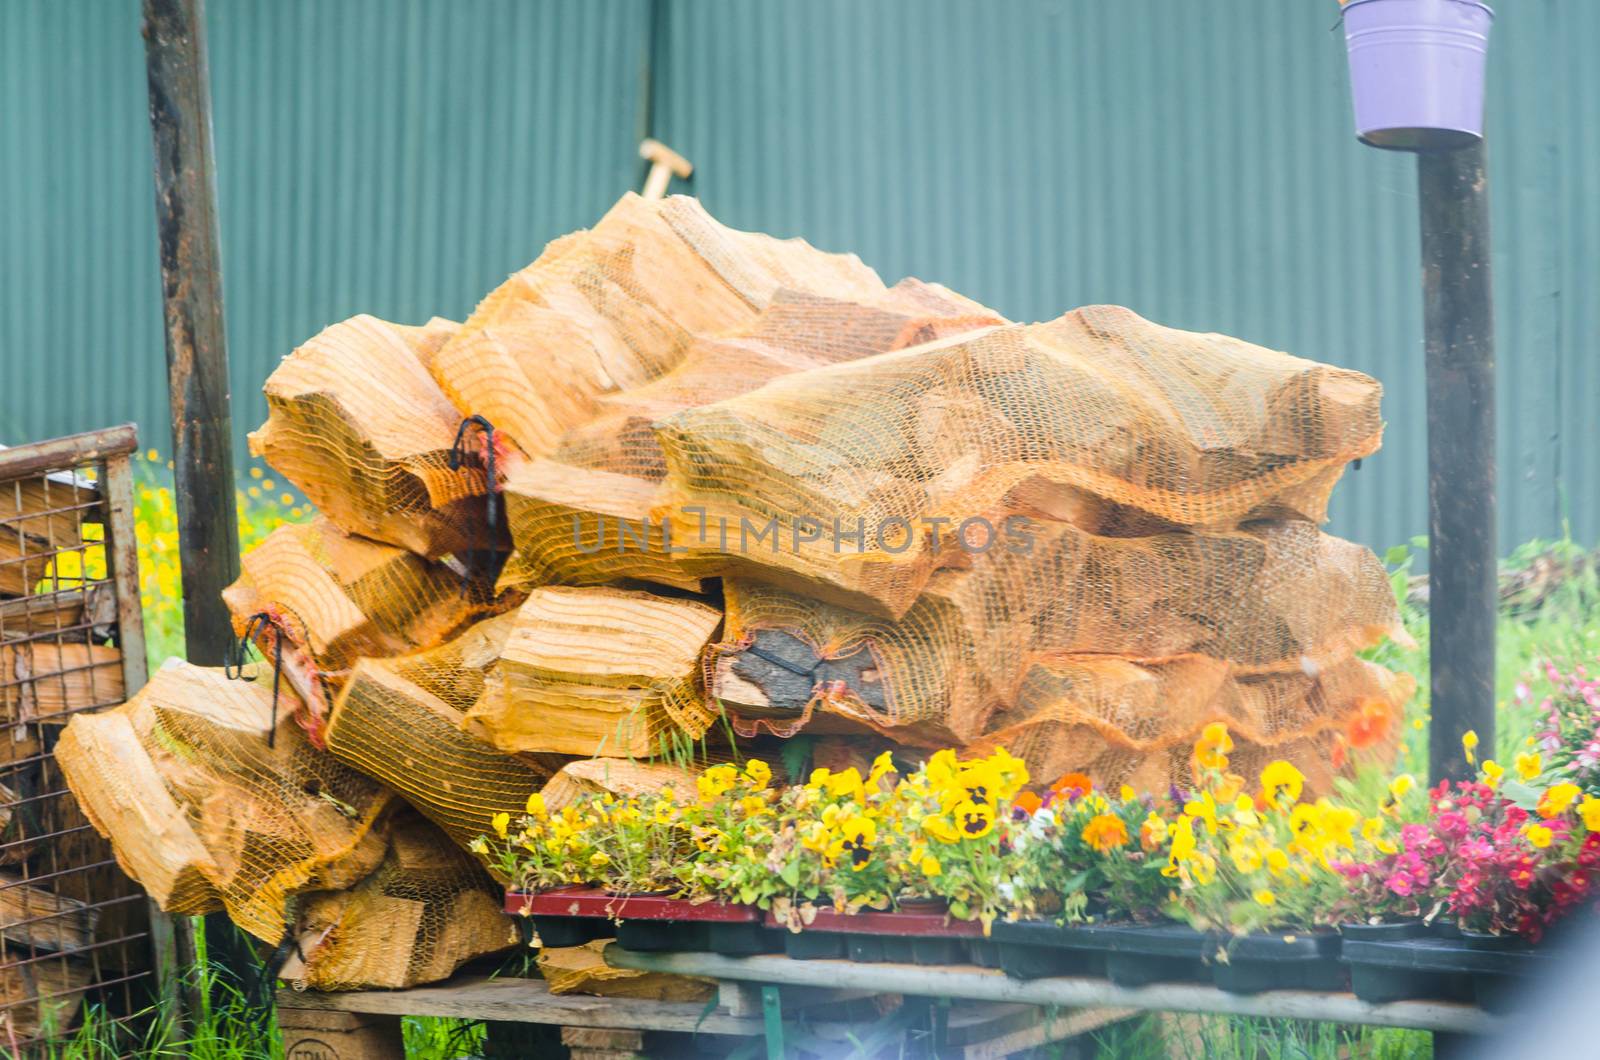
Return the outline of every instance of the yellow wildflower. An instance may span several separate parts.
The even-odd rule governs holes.
[[[1140,839],[1141,847],[1146,851],[1152,851],[1158,848],[1166,840],[1169,831],[1167,823],[1157,812],[1151,811],[1140,827]]]
[[[921,825],[922,830],[937,841],[948,844],[960,841],[961,835],[949,819],[941,815],[930,815],[923,818]]]
[[[1555,785],[1546,790],[1539,800],[1536,808],[1539,815],[1548,820],[1564,814],[1582,794],[1581,789],[1575,784],[1564,782]]]
[[[1275,893],[1271,889],[1262,888],[1255,891],[1253,895],[1254,901],[1261,906],[1269,908],[1275,905],[1277,901]]]
[[[1524,833],[1532,846],[1538,849],[1543,849],[1549,846],[1553,838],[1553,832],[1549,827],[1541,824],[1532,824],[1525,826]]]
[[[952,814],[962,838],[977,839],[988,835],[994,828],[994,809],[990,805],[973,801],[969,799],[957,804]]]
[[[1515,767],[1520,779],[1526,782],[1536,779],[1542,772],[1542,757],[1536,752],[1532,753],[1518,753],[1515,757]]]
[[[1484,782],[1492,791],[1497,789],[1503,777],[1505,768],[1492,759],[1484,761],[1481,768]]]
[[[503,839],[507,837],[510,820],[510,814],[506,812],[500,812],[493,815],[491,819],[491,826],[493,830],[499,837]]]
[[[746,762],[744,773],[747,779],[758,789],[765,789],[771,780],[772,772],[770,766],[765,762],[759,759],[751,759]]]
[[[1579,813],[1587,830],[1591,832],[1600,832],[1600,800],[1591,795],[1585,795],[1579,806]]]
[[[528,798],[525,805],[526,812],[530,815],[540,818],[548,816],[544,798],[540,792],[533,792]]]
[[[1261,775],[1261,782],[1263,794],[1266,801],[1272,804],[1278,804],[1280,794],[1286,798],[1289,803],[1297,802],[1302,792],[1305,776],[1295,767],[1286,761],[1276,760],[1266,766]]]

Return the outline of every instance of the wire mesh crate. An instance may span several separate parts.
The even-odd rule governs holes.
[[[118,704],[147,677],[134,523],[131,457],[138,445],[133,425],[0,450],[0,1052],[25,1053],[31,1040],[70,1029],[84,1001],[99,1003],[113,1019],[123,1020],[152,1002],[157,981],[153,941],[170,935],[142,892],[117,866],[109,846],[82,815],[53,758],[57,738],[72,714]]]

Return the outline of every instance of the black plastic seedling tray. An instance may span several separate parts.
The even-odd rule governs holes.
[[[615,925],[605,919],[534,915],[530,917],[542,948],[561,948],[579,946],[595,939],[610,937],[614,934]]]
[[[1414,938],[1397,941],[1372,941],[1349,937],[1348,932],[1341,952],[1351,971],[1352,989],[1361,999],[1376,1003],[1423,998],[1459,1001],[1476,1001],[1488,1008],[1499,1008],[1499,999],[1514,980],[1542,974],[1551,966],[1549,957],[1512,943],[1485,945],[1466,938]]]
[[[1215,985],[1228,992],[1246,994],[1276,989],[1299,989],[1332,992],[1347,989],[1348,971],[1340,961],[1341,937],[1332,933],[1257,934],[1224,938],[1219,944],[1212,970]]]
[[[695,952],[710,949],[705,923],[652,920],[629,920],[621,921],[615,925],[615,937],[621,948],[641,952]]]
[[[996,922],[993,929],[995,940],[1001,943],[1002,967],[1016,978],[1035,978],[1057,975],[1103,975],[1120,985],[1132,986],[1161,981],[1205,981],[1209,973],[1204,960],[1215,944],[1210,937],[1182,925],[1099,924],[1062,926],[1042,921]]]

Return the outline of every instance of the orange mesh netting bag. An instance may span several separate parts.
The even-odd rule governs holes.
[[[1328,666],[1273,673],[1241,673],[1231,664],[1200,656],[1184,656],[1154,663],[1101,655],[1070,655],[1038,662],[1029,668],[1013,707],[995,716],[992,729],[971,748],[976,752],[999,745],[1026,761],[1032,776],[1045,783],[1068,773],[1082,772],[1103,788],[1128,783],[1141,790],[1164,790],[1171,782],[1186,786],[1194,780],[1189,753],[1200,731],[1211,722],[1225,722],[1235,742],[1232,770],[1250,778],[1271,758],[1286,757],[1309,774],[1314,792],[1327,793],[1331,777],[1351,748],[1388,758],[1395,746],[1401,709],[1415,689],[1412,679],[1348,655]]]
[[[290,896],[308,891],[349,887],[376,868],[385,851],[385,830],[375,826],[393,800],[387,789],[327,754],[314,750],[288,716],[294,693],[282,688],[275,730],[272,677],[269,667],[245,668],[252,680],[229,680],[222,672],[171,660],[127,703],[106,712],[76,715],[63,732],[55,754],[68,783],[92,825],[111,840],[118,863],[168,912],[193,915],[224,909],[240,928],[274,945],[283,937]]]
[[[1332,486],[1347,462],[1374,452],[1381,441],[1380,384],[1361,373],[1330,367],[1221,336],[1161,328],[1120,307],[1094,305],[1044,324],[1012,325],[779,378],[752,393],[677,413],[659,426],[675,523],[704,517],[714,528],[773,525],[783,548],[728,547],[719,533],[680,536],[692,559],[711,555],[742,571],[755,561],[836,602],[893,616],[906,612],[935,569],[955,561],[955,535],[964,520],[1028,510],[1110,534],[1148,533],[1166,526],[1227,527],[1249,518],[1294,516],[1321,521]]]
[[[470,959],[508,948],[516,942],[515,926],[503,911],[500,892],[482,869],[430,822],[407,813],[394,820],[385,857],[375,871],[349,890],[316,892],[300,898],[294,931],[295,947],[279,975],[299,989],[340,990],[380,988],[397,989],[445,979]]]
[[[705,705],[700,669],[701,655],[723,619],[720,610],[695,600],[669,598],[642,591],[607,588],[546,587],[534,590],[519,610],[488,690],[467,714],[468,724],[484,732],[501,751],[646,757],[663,750],[664,735],[675,730],[694,740],[703,735],[715,717]]]
[[[460,416],[431,377],[427,364],[440,353],[440,342],[455,326],[437,320],[422,328],[405,327],[364,315],[330,326],[286,357],[265,383],[270,418],[250,438],[250,448],[301,489],[325,516],[347,532],[397,545],[433,558],[495,543],[484,521],[485,472],[474,453],[456,469],[450,467]]]
[[[324,707],[358,656],[387,657],[434,646],[495,607],[487,580],[463,580],[450,568],[399,548],[345,533],[320,516],[308,524],[284,524],[243,557],[241,578],[223,592],[238,637],[250,636],[266,659],[277,659],[276,635],[285,635],[283,668],[312,713],[306,721],[314,742],[319,742]]]
[[[671,532],[656,515],[667,463],[654,431],[655,422],[674,413],[751,391],[779,376],[854,359],[1004,322],[998,315],[939,286],[908,279],[879,294],[855,302],[792,291],[778,292],[771,305],[744,327],[691,342],[676,367],[648,383],[597,398],[593,418],[565,433],[549,458],[516,464],[507,475],[503,492],[515,550],[501,573],[500,587],[528,587],[546,583],[595,584],[621,578],[641,579],[696,590],[701,580],[693,568],[671,553]]]
[[[1297,671],[1403,633],[1385,570],[1369,550],[1321,533],[1307,522],[1258,523],[1228,534],[1176,532],[1141,538],[1103,538],[1066,523],[1032,524],[1026,538],[969,557],[970,569],[939,571],[912,608],[896,620],[849,610],[763,582],[730,578],[725,584],[727,619],[724,637],[706,657],[707,687],[748,733],[757,724],[788,734],[807,722],[814,710],[870,727],[900,740],[933,746],[970,741],[983,732],[993,712],[1014,702],[1034,658],[1071,653],[1095,653],[1157,659],[1198,655],[1243,671]],[[1210,680],[1203,669],[1186,671],[1194,682]]]
[[[475,624],[453,640],[433,649],[393,659],[360,659],[336,700],[327,732],[328,749],[336,758],[390,785],[462,847],[490,831],[490,819],[498,812],[519,812],[530,793],[540,788],[557,766],[503,753],[479,734],[464,729],[465,710],[484,693],[486,671],[499,658],[516,615],[506,614]]]
[[[648,383],[677,365],[691,340],[745,324],[783,288],[842,298],[867,296],[883,291],[881,279],[853,255],[827,254],[803,242],[726,229],[711,218],[695,199],[680,196],[648,201],[630,192],[592,228],[553,241],[538,259],[490,293],[432,361],[432,372],[462,415],[483,415],[527,457],[551,453],[565,431],[597,415],[600,395]]]

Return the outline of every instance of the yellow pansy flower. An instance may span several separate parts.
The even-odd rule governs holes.
[[[1579,806],[1579,813],[1587,830],[1591,832],[1600,832],[1600,800],[1591,795],[1585,795]]]
[[[1536,752],[1532,753],[1518,753],[1515,757],[1515,768],[1520,779],[1526,782],[1536,779],[1542,772],[1542,757]]]
[[[1539,815],[1548,820],[1564,814],[1583,793],[1578,786],[1569,782],[1564,782],[1555,785],[1546,790],[1539,800],[1536,808]]]
[[[1290,803],[1298,802],[1302,792],[1305,776],[1295,767],[1286,761],[1276,760],[1266,766],[1261,775],[1261,782],[1264,798],[1270,803],[1275,804],[1279,802],[1280,795]]]

